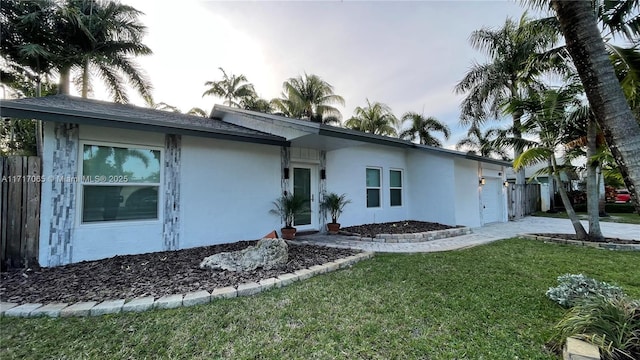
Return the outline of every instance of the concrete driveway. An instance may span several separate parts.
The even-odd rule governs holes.
[[[317,234],[298,236],[295,240],[305,243],[335,247],[360,249],[365,251],[410,253],[415,252],[433,252],[460,249],[479,245],[502,239],[514,237],[522,233],[575,233],[569,219],[560,219],[530,216],[519,220],[502,223],[489,224],[479,228],[474,228],[472,234],[420,243],[378,243],[353,240],[349,236]],[[613,237],[640,241],[640,225],[601,222],[602,233],[607,237]],[[588,230],[588,223],[583,220],[584,227]]]

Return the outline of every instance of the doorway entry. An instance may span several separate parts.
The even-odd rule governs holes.
[[[312,230],[318,230],[319,224],[318,219],[319,210],[318,201],[318,177],[316,165],[298,164],[292,164],[292,171],[293,174],[291,184],[292,188],[291,190],[294,195],[300,196],[306,200],[308,210],[296,216],[293,224],[299,231]]]

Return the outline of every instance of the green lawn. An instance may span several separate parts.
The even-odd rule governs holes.
[[[561,317],[563,310],[543,295],[549,286],[556,286],[556,276],[567,272],[584,273],[597,279],[618,284],[634,297],[640,297],[640,254],[550,244],[529,240],[512,239],[460,251],[425,254],[382,254],[355,266],[252,297],[223,300],[201,306],[134,314],[120,314],[94,318],[34,319],[0,318],[0,358],[110,359],[141,358],[202,359],[230,358],[239,359],[527,359],[556,359],[543,346],[550,336],[550,329]]]
[[[600,217],[600,221],[607,222],[625,223],[634,224],[640,224],[640,215],[633,213],[608,213],[609,217]],[[549,217],[554,218],[561,218],[568,219],[566,212],[551,213],[541,212],[536,212],[533,216]],[[584,220],[588,220],[588,214],[579,211],[578,215],[580,219]]]

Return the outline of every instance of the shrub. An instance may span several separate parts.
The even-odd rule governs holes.
[[[572,307],[585,300],[595,297],[607,298],[615,296],[622,296],[624,294],[621,288],[586,276],[582,274],[564,274],[557,278],[559,286],[549,288],[546,294],[550,299],[557,302],[564,307]]]
[[[573,336],[593,344],[599,347],[603,359],[621,360],[626,359],[640,359],[640,302],[620,295],[607,298],[596,296],[571,309],[555,327],[553,342],[559,348],[567,337]]]
[[[609,203],[605,205],[605,211],[609,213],[635,213],[635,207],[631,204],[623,204]],[[573,207],[576,212],[587,212],[587,204],[578,204]]]
[[[635,209],[633,205],[634,204],[606,204],[604,209],[608,212],[613,213],[635,213]]]

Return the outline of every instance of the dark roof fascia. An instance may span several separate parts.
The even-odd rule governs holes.
[[[34,118],[45,121],[74,123],[79,124],[101,126],[108,126],[126,129],[148,131],[219,139],[289,147],[290,142],[281,137],[270,135],[242,135],[237,133],[221,130],[209,130],[186,124],[180,124],[180,126],[170,126],[163,124],[142,123],[131,121],[123,117],[118,117],[106,114],[94,114],[77,111],[64,111],[51,107],[28,104],[23,104],[0,102],[1,117],[26,118]]]
[[[387,146],[406,148],[412,148],[412,143],[404,140],[378,135],[371,134],[355,130],[340,128],[320,123],[318,135],[338,138],[369,143]]]
[[[465,154],[465,158],[472,160],[477,160],[477,161],[499,165],[507,167],[512,167],[512,162],[503,160],[495,159],[484,157],[478,155],[470,154]]]
[[[467,153],[427,145],[417,144],[413,143],[414,147],[421,150],[431,152],[446,154],[462,158],[469,160],[476,161],[510,167],[512,166],[511,162],[507,161],[489,158]]]

